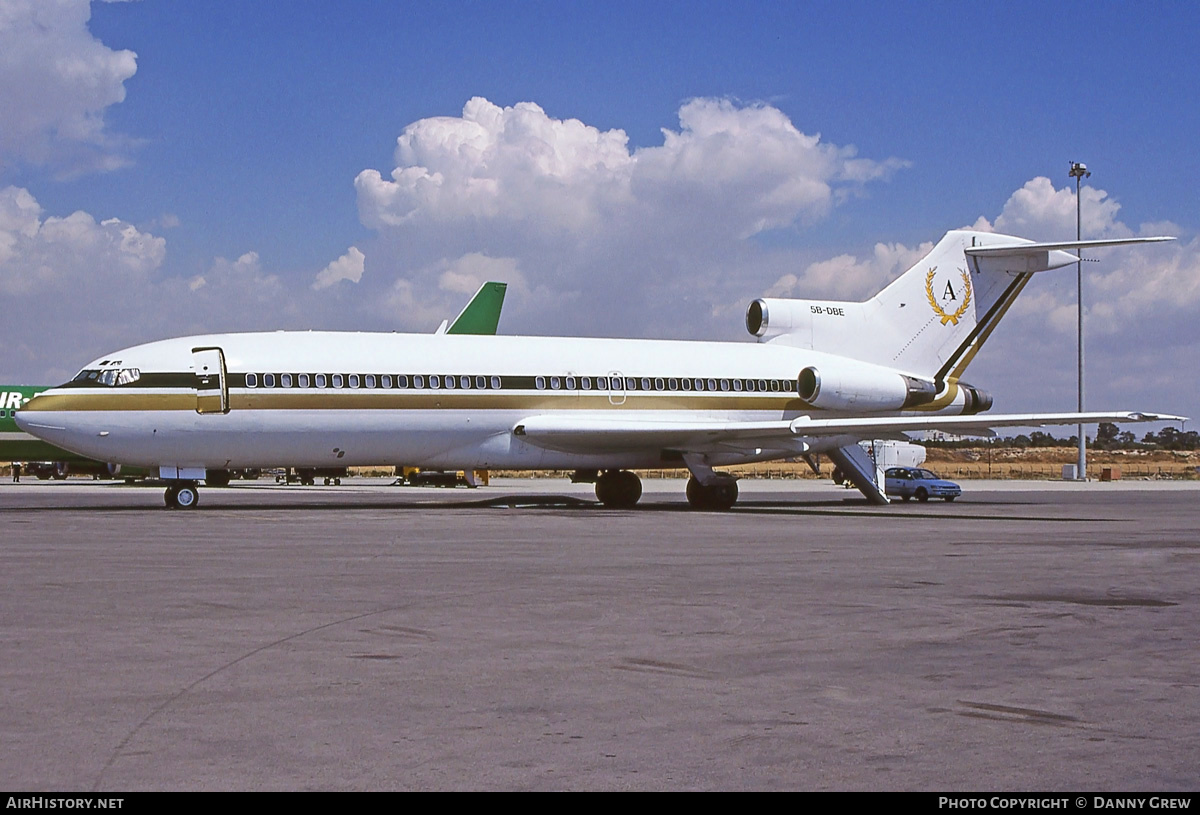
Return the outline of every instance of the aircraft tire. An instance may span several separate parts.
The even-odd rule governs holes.
[[[708,486],[702,485],[695,477],[691,477],[687,483],[686,494],[689,504],[696,509],[704,509],[724,511],[729,509],[736,503],[738,496],[738,487],[735,479],[731,477],[722,478],[719,482]]]
[[[177,488],[175,485],[170,485],[165,489],[164,500],[165,506],[172,508],[174,507],[175,495]]]
[[[632,509],[640,499],[642,492],[641,479],[633,472],[621,470],[619,471],[606,471],[596,480],[596,492],[597,498],[606,508],[615,509]]]
[[[181,509],[192,509],[198,504],[198,489],[194,484],[186,483],[174,488],[174,493],[171,503],[172,508]]]

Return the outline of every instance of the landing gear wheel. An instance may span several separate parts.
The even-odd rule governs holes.
[[[167,506],[174,509],[192,509],[198,504],[198,487],[193,483],[188,482],[182,484],[169,486],[166,490],[164,498]]]
[[[596,480],[596,492],[597,498],[605,507],[613,509],[629,509],[634,507],[641,497],[642,489],[640,478],[631,471],[606,471]]]
[[[915,494],[916,499],[921,502],[927,502],[929,498],[929,495],[926,489],[922,487],[917,490]]]
[[[689,504],[695,509],[729,510],[736,502],[738,497],[738,489],[736,479],[727,476],[714,483],[707,486],[702,484],[694,477],[690,478],[687,485],[686,493]]]

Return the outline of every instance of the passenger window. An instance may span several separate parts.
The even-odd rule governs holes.
[[[732,383],[734,391],[740,392],[742,389],[742,380],[738,379],[734,379]]]
[[[264,386],[270,388],[275,386],[275,375],[271,373],[266,373],[263,377]]]
[[[391,389],[393,386],[392,375],[381,375],[381,387],[385,389]]]
[[[459,381],[459,385],[461,389],[470,389],[471,385],[471,377],[467,376],[461,376]]]
[[[360,388],[360,379],[359,375],[355,374],[348,375],[348,383],[350,388],[355,389]]]
[[[590,390],[592,386],[591,377],[581,377],[581,385],[583,390]]]
[[[550,383],[551,389],[557,390],[561,388],[561,381],[560,377],[556,376],[552,376],[550,379]]]
[[[440,380],[439,376],[435,375],[430,375],[428,379],[430,389],[438,389],[440,386]]]
[[[679,388],[678,378],[670,378],[668,381],[668,389],[671,391],[677,391]]]
[[[280,375],[280,386],[284,388],[290,388],[292,385],[293,379],[291,374],[285,373]]]
[[[535,385],[536,389],[541,390],[545,389],[546,382],[544,377],[538,376],[535,380]]]
[[[566,379],[566,388],[569,390],[576,390],[576,379],[572,376],[568,376]]]
[[[249,388],[256,388],[258,383],[257,380],[257,375],[254,373],[247,373],[246,376],[246,386]]]
[[[375,388],[377,384],[376,375],[365,375],[364,379],[365,381],[365,387],[371,389]]]
[[[475,376],[475,385],[476,389],[487,389],[487,381],[486,377],[482,376]]]
[[[761,393],[767,391],[767,387],[766,380],[758,380],[758,389]]]
[[[721,379],[720,382],[720,388],[722,391],[726,391],[730,390],[730,383],[728,379]]]
[[[689,379],[681,379],[682,390],[687,391],[692,390],[692,381]]]
[[[665,384],[664,380],[661,378],[656,378],[654,381],[655,390],[660,391],[664,390]]]
[[[327,385],[327,378],[325,374],[315,374],[315,384],[317,388],[325,388]]]
[[[633,391],[637,390],[637,381],[633,378],[625,378],[625,384],[626,390]]]
[[[456,381],[454,375],[448,375],[444,377],[444,384],[447,389],[454,389],[456,385]]]
[[[407,388],[409,383],[407,375],[398,375],[396,381],[398,388],[405,389]]]
[[[498,376],[492,376],[490,382],[491,380],[491,387],[497,390],[501,388],[501,378]]]
[[[640,382],[641,389],[644,391],[650,390],[651,384],[651,380],[648,378],[642,378]]]
[[[597,388],[603,390],[608,389],[608,379],[605,377],[598,377],[597,380]]]
[[[310,384],[310,378],[308,374],[299,374],[297,378],[298,386],[301,388],[309,388]]]
[[[699,391],[703,391],[705,388],[704,380],[697,378],[694,382],[695,390]]]
[[[421,375],[413,375],[413,381],[414,387],[419,389],[424,388],[425,384],[424,381],[424,377]]]
[[[339,389],[343,387],[344,381],[343,375],[339,374],[332,374],[332,387]]]

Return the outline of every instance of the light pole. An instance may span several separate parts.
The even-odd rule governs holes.
[[[1082,274],[1082,262],[1081,251],[1077,249],[1079,260],[1077,264],[1077,335],[1078,358],[1078,412],[1082,413],[1084,409],[1084,352]],[[1076,180],[1077,228],[1077,241],[1081,241],[1081,202],[1080,195],[1082,178],[1090,177],[1091,173],[1083,163],[1071,162],[1069,175]],[[1082,422],[1078,427],[1078,447],[1077,480],[1087,481],[1086,468],[1086,439]]]

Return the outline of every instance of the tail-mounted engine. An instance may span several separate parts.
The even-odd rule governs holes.
[[[802,399],[815,407],[833,410],[902,410],[930,403],[936,398],[938,389],[934,382],[919,379],[879,366],[847,360],[834,366],[810,366],[803,369],[798,376],[798,394]]]

